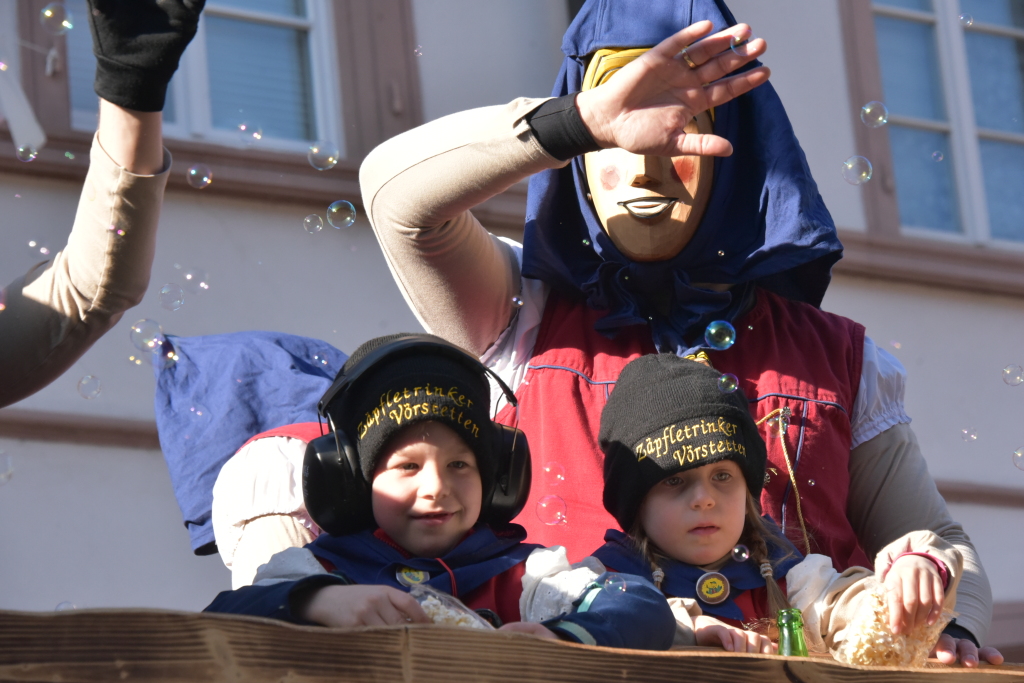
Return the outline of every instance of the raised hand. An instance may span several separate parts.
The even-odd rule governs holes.
[[[613,78],[600,86],[578,94],[576,103],[582,119],[597,142],[603,147],[619,147],[635,154],[661,156],[696,155],[726,156],[732,153],[732,145],[722,137],[708,134],[686,134],[683,129],[696,114],[734,99],[767,81],[771,72],[764,66],[731,76],[725,76],[763,54],[767,46],[763,39],[753,39],[732,51],[733,40],[750,39],[750,26],[740,24],[705,38],[712,28],[712,22],[704,20],[696,23],[671,36],[618,71]]]

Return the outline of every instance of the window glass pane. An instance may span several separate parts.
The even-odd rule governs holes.
[[[977,123],[979,127],[1024,133],[1024,41],[967,31],[965,37],[971,88]]]
[[[979,140],[989,215],[991,237],[1019,241],[1024,241],[1024,146],[985,140]]]
[[[305,0],[217,0],[217,2],[211,2],[208,7],[215,8],[219,6],[230,6],[249,10],[279,14],[298,17],[306,17]]]
[[[65,0],[65,5],[75,21],[75,27],[65,34],[66,40],[71,110],[94,113],[98,111],[98,98],[94,90],[94,83],[96,60],[93,52],[92,37],[88,22],[88,8],[86,0]],[[169,123],[175,123],[175,105],[173,95],[173,85],[168,90],[164,110],[163,120]]]
[[[901,224],[908,227],[928,228],[945,232],[961,232],[957,203],[952,176],[952,161],[949,149],[949,140],[946,134],[889,124],[889,135],[896,179],[896,188]],[[937,162],[935,152],[940,152],[942,160]]]
[[[891,113],[935,120],[946,120],[934,40],[934,27],[928,24],[875,16],[875,24],[885,103]]]
[[[206,27],[212,121],[215,128],[234,129],[243,121],[262,127],[264,135],[295,140],[316,140],[307,32],[300,30],[207,15]]]
[[[960,6],[962,14],[969,14],[975,22],[996,24],[1006,26],[1024,28],[1024,0],[960,0]]]
[[[874,0],[874,4],[879,5],[891,6],[928,12],[932,11],[931,0]]]

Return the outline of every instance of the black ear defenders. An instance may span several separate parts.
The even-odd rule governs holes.
[[[439,355],[458,361],[474,371],[487,373],[497,382],[509,403],[515,407],[517,401],[511,389],[493,372],[461,348],[429,335],[409,334],[397,338],[370,352],[353,367],[338,376],[317,405],[319,414],[328,420],[332,432],[309,442],[305,452],[302,477],[303,496],[309,516],[324,531],[338,536],[353,533],[374,526],[370,494],[371,488],[361,469],[354,438],[339,427],[347,407],[346,396],[372,368],[385,360],[393,360],[401,356],[421,354]],[[491,432],[495,476],[492,482],[485,481],[480,521],[500,525],[510,522],[524,507],[529,496],[532,474],[529,446],[523,432],[513,427],[491,422],[480,427]]]

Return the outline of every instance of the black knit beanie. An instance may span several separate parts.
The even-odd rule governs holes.
[[[625,366],[601,415],[600,444],[605,455],[603,504],[625,531],[630,530],[645,496],[652,487],[672,474],[723,460],[733,460],[740,466],[751,494],[758,500],[762,489],[766,463],[766,448],[748,408],[747,400],[741,389],[731,393],[720,393],[717,383],[721,373],[706,365],[671,354],[654,354],[640,357]]]
[[[371,481],[385,446],[403,428],[420,422],[435,421],[445,424],[456,432],[473,452],[486,490],[494,476],[494,434],[489,415],[490,389],[484,366],[468,354],[464,360],[428,347],[385,356],[369,368],[362,368],[358,377],[345,391],[336,405],[332,400],[332,413],[340,418],[338,426],[354,441],[361,469],[367,481]],[[433,335],[401,333],[372,339],[356,349],[343,366],[339,376],[351,374],[368,354],[388,344],[411,336],[454,348],[451,344]]]

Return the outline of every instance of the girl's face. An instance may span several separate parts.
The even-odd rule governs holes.
[[[718,561],[730,553],[740,539],[744,528],[747,487],[739,465],[731,460],[706,465],[669,476],[653,487],[644,500],[640,513],[641,526],[650,540],[668,556],[691,565],[702,566]]]

